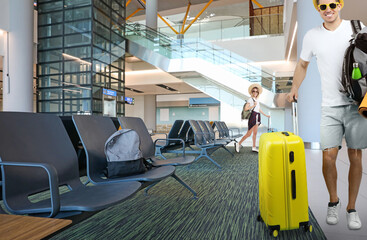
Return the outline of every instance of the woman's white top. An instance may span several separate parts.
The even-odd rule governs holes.
[[[257,102],[257,104],[255,108],[251,110],[256,112],[259,113],[260,111],[260,105],[256,100],[255,98],[249,98],[247,101],[248,104],[249,102],[251,109],[254,105],[254,102]]]

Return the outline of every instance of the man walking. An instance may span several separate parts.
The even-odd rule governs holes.
[[[320,133],[321,145],[323,152],[323,174],[330,198],[328,206],[326,222],[331,225],[339,223],[339,211],[341,203],[337,193],[337,174],[336,161],[338,152],[341,147],[343,135],[345,136],[350,164],[349,175],[348,180],[349,180],[348,203],[346,210],[348,228],[354,230],[360,229],[362,224],[355,207],[362,176],[362,153],[361,149],[367,148],[367,121],[359,115],[357,110],[358,106],[348,98],[344,94],[340,92],[341,87],[342,67],[344,54],[353,33],[350,21],[342,20],[339,14],[344,4],[344,0],[313,0],[314,5],[324,22],[322,25],[308,31],[304,38],[301,55],[295,70],[291,92],[287,96],[288,101],[292,102],[294,98],[298,99],[298,89],[305,78],[309,62],[314,55],[317,59],[317,63],[321,78],[322,106]]]

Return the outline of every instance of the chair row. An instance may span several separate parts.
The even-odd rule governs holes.
[[[178,153],[182,151],[193,154],[200,154],[195,158],[195,162],[202,157],[207,158],[219,168],[221,169],[221,166],[216,161],[211,158],[211,154],[218,149],[223,148],[233,156],[233,155],[226,147],[230,142],[236,140],[230,137],[229,131],[224,122],[215,122],[216,125],[211,125],[209,121],[193,120],[189,120],[185,121],[181,120],[176,120],[173,125],[167,137],[163,142],[161,138],[156,141],[155,147],[156,151],[155,155],[165,158],[164,153]],[[216,128],[218,133],[217,135],[214,128]],[[192,147],[195,147],[199,150],[196,150]],[[186,147],[190,149],[185,151]]]
[[[80,180],[77,154],[60,118],[54,115],[46,114],[11,112],[0,112],[0,164],[2,173],[3,201],[8,211],[14,214],[26,214],[61,218],[85,212],[95,212],[121,202],[141,189],[146,187],[150,188],[167,177],[173,177],[184,186],[191,191],[196,199],[197,194],[175,174],[175,166],[185,165],[195,161],[193,156],[185,156],[163,162],[154,158],[154,146],[141,135],[142,151],[145,158],[151,158],[154,166],[151,170],[139,175],[111,179],[107,179],[103,174],[106,167],[106,158],[104,154],[104,144],[108,137],[117,130],[111,118],[96,116],[73,116],[73,121],[86,152],[88,180],[94,184],[84,185]],[[140,129],[143,125],[136,124],[140,119],[128,118],[119,118],[121,126],[126,127],[131,124]],[[30,202],[29,196],[45,191],[49,191],[49,195],[46,199],[36,202]],[[67,186],[69,191],[60,194],[59,186]]]

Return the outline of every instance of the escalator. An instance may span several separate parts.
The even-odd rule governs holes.
[[[242,108],[243,102],[250,97],[247,90],[252,83],[259,83],[265,89],[259,101],[268,108],[285,108],[285,93],[279,93],[277,87],[281,81],[290,81],[288,80],[278,79],[256,67],[252,65],[250,61],[234,53],[199,39],[175,39],[167,36],[141,24],[137,23],[131,23],[126,25],[126,37],[128,40],[128,47],[127,51],[131,54],[180,79],[210,96],[228,104],[238,110]]]

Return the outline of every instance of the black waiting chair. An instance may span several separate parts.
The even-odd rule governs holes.
[[[186,146],[182,146],[182,142],[183,138],[179,138],[179,134],[181,129],[184,122],[183,120],[176,120],[173,124],[167,136],[166,134],[166,139],[158,141],[156,141],[155,148],[155,155],[158,156],[163,157],[161,158],[166,159],[166,157],[162,154],[165,153],[179,153],[183,151],[181,150],[176,151],[176,150]]]
[[[166,166],[181,166],[190,164],[194,162],[195,158],[194,156],[189,156],[185,154],[185,144],[183,140],[178,138],[168,139],[158,139],[155,141],[177,141],[181,143],[181,151],[177,151],[176,153],[181,153],[182,156],[162,160],[155,157],[155,144],[152,139],[148,131],[144,122],[141,118],[133,117],[120,117],[119,119],[121,127],[125,129],[132,129],[138,133],[140,139],[141,145],[140,143],[140,148],[145,159],[150,159],[152,165],[157,167]],[[190,191],[192,192],[195,198],[197,198],[197,195],[195,191],[179,178],[175,174],[174,178]]]
[[[67,132],[75,150],[77,154],[79,166],[79,172],[80,176],[85,176],[86,174],[86,159],[85,152],[82,145],[79,137],[73,122],[72,120],[72,116],[60,116],[60,118]]]
[[[215,137],[215,133],[212,127],[210,126],[208,127],[207,123],[204,122],[206,121],[199,120],[197,121],[201,128],[203,133],[207,133],[207,135],[210,139],[210,142],[213,142],[214,145],[222,148],[232,155],[233,156],[235,155],[227,149],[226,146],[229,142],[229,140],[225,139],[218,139]]]
[[[209,156],[215,151],[221,147],[220,145],[216,145],[211,137],[209,132],[203,131],[198,122],[194,120],[189,120],[190,125],[192,130],[194,134],[194,140],[195,146],[200,149],[197,151],[189,151],[192,152],[199,153],[199,157],[198,155],[195,160],[196,161],[202,157],[204,157],[208,159],[213,163],[221,170],[221,166]]]
[[[149,189],[160,181],[170,176],[171,176],[177,180],[178,178],[175,174],[175,166],[167,166],[155,167],[141,174],[137,174],[129,176],[109,179],[105,177],[105,171],[107,166],[107,162],[104,150],[105,143],[110,136],[116,131],[116,127],[111,119],[112,118],[92,115],[74,115],[73,120],[83,144],[87,157],[87,175],[90,181],[94,184],[104,184],[112,182],[121,182],[138,181],[143,183],[143,188],[147,187],[145,190],[146,195]]]
[[[90,212],[98,211],[123,201],[140,189],[141,184],[137,181],[96,186],[86,186],[79,180],[78,163],[77,155],[60,118],[56,115],[46,114],[11,112],[0,112],[0,163],[3,179],[3,201],[5,206],[10,213],[54,217],[60,218],[78,214],[85,211]],[[46,199],[36,202],[31,202],[28,197],[39,192],[50,191]],[[60,186],[67,186],[69,190],[64,193],[60,193]]]

